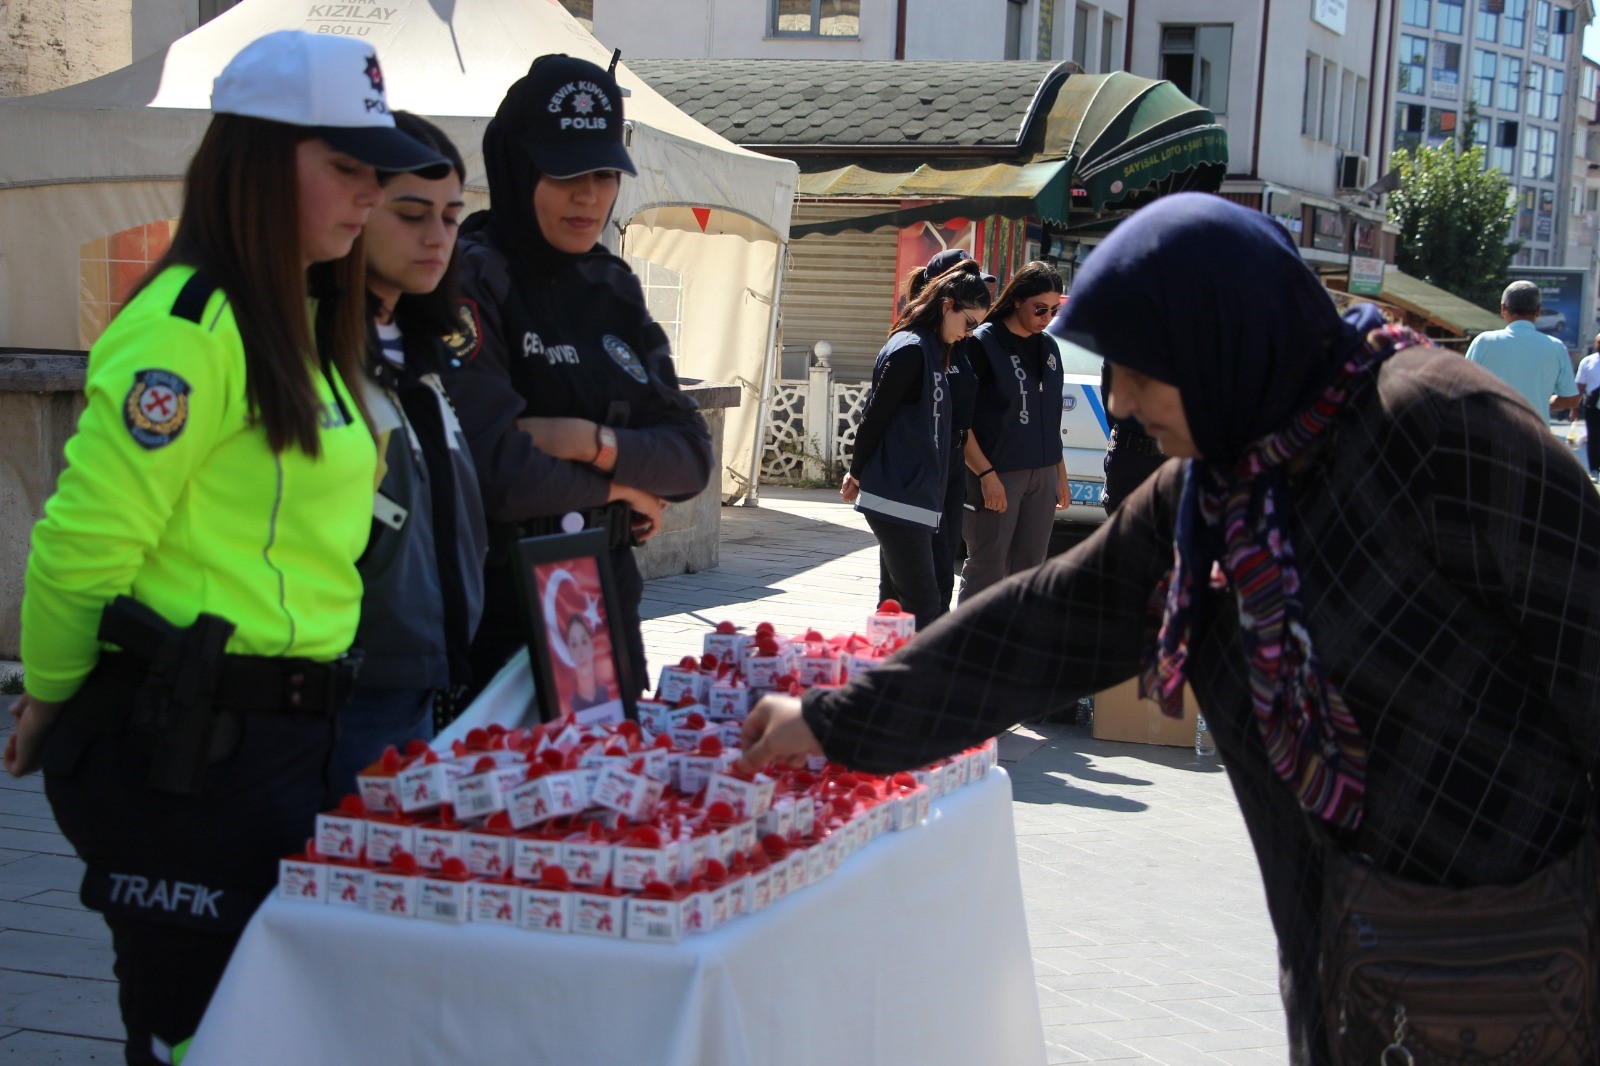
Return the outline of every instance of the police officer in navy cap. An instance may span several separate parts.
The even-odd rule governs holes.
[[[461,331],[453,352],[456,369],[447,382],[476,461],[487,517],[496,526],[486,576],[484,613],[472,657],[476,685],[482,686],[523,642],[508,554],[512,538],[590,528],[606,530],[623,617],[632,690],[640,691],[647,675],[638,611],[643,585],[631,548],[657,531],[665,503],[697,496],[712,475],[710,433],[694,402],[680,391],[666,334],[647,311],[640,283],[625,263],[600,245],[624,175],[637,174],[623,143],[623,95],[609,71],[578,58],[542,56],[509,90],[484,135],[483,150],[492,203],[461,226]]]

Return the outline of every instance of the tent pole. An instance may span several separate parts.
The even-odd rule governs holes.
[[[759,481],[765,434],[767,428],[775,368],[782,284],[784,276],[788,241],[779,239],[769,317],[769,326],[764,363],[759,391],[759,403],[753,452],[747,490],[742,506],[759,507]]]

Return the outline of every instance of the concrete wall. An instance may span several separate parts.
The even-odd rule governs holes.
[[[673,0],[670,17],[663,18],[661,0],[594,0],[594,34],[605,46],[622,48],[624,58],[753,58],[889,60],[895,58],[897,0],[860,0],[860,22],[858,38],[773,37],[768,34],[769,0]],[[912,60],[1003,60],[1009,0],[957,4],[946,0],[906,0],[905,58]],[[1020,59],[1065,58],[1071,55],[1073,0],[1030,0],[1020,8]],[[1041,57],[1038,51],[1040,2],[1056,5],[1050,55]],[[1127,0],[1107,0],[1095,8],[1124,19]]]
[[[82,390],[86,360],[81,355],[13,354],[0,353],[0,660],[20,658],[20,611],[31,528],[42,517],[44,504],[53,491],[63,465],[63,448],[84,405]]]
[[[131,60],[130,0],[0,0],[0,96],[30,95],[75,84],[127,65]]]

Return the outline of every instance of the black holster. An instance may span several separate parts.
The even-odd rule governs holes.
[[[151,742],[148,784],[155,790],[190,797],[198,792],[208,763],[215,719],[214,706],[228,642],[236,625],[215,615],[201,614],[187,630],[178,628],[146,606],[129,597],[119,596],[104,610],[98,634],[101,640],[117,645],[148,662],[148,671],[134,701],[131,725]]]

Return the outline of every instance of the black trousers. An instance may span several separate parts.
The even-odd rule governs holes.
[[[471,649],[472,683],[461,704],[462,708],[477,696],[513,654],[526,645],[526,630],[516,592],[515,577],[509,564],[490,564],[485,571],[484,606],[481,621]],[[651,687],[643,640],[640,613],[644,584],[631,548],[621,547],[610,551],[611,570],[621,612],[620,623],[625,635],[629,670],[634,680],[635,695]]]
[[[862,511],[863,515],[878,541],[880,548],[880,566],[885,569],[903,609],[916,616],[918,631],[923,630],[945,611],[940,607],[938,582],[935,572],[934,531],[924,527],[907,525],[882,517],[870,511]]]
[[[1600,409],[1592,408],[1585,406],[1583,414],[1587,432],[1587,460],[1591,474],[1600,470]]]
[[[67,705],[42,754],[46,793],[59,826],[87,866],[80,895],[85,906],[101,912],[112,932],[128,1063],[153,1063],[152,1036],[171,1047],[193,1036],[240,933],[259,904],[275,887],[278,859],[303,849],[321,804],[335,729],[332,715],[242,714],[227,716],[237,729],[237,744],[207,768],[198,795],[184,798],[155,791],[146,784],[148,739],[130,725],[129,714],[137,679],[101,668]]]
[[[966,487],[963,466],[948,486],[940,528],[932,534],[935,575],[940,613],[947,613],[951,606],[954,589],[955,567],[964,546],[962,531],[966,505]],[[880,547],[879,560],[879,601],[902,598],[892,579]]]

